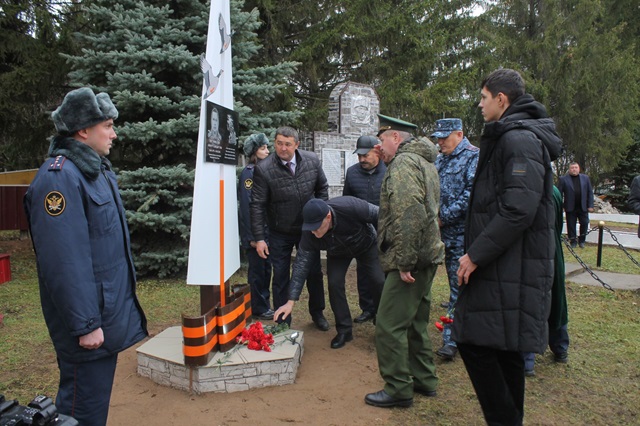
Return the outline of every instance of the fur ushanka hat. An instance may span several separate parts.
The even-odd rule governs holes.
[[[100,93],[96,95],[90,88],[84,87],[69,92],[65,97],[62,103],[56,110],[52,112],[52,116],[56,129],[59,134],[63,134],[72,135],[82,129],[88,128],[107,120],[112,119],[117,119],[119,113],[107,93]]]
[[[243,152],[246,157],[251,157],[257,150],[259,148],[264,145],[268,145],[269,141],[267,137],[264,133],[258,133],[250,136],[245,140],[243,147]]]

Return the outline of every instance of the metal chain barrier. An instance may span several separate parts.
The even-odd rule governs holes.
[[[610,235],[613,240],[614,240],[627,256],[636,266],[640,267],[640,265],[637,260],[633,258],[633,257],[623,245],[619,242],[617,238],[611,230],[605,226],[605,227],[602,228],[607,231]]]
[[[563,234],[562,239],[565,245],[570,252],[583,268],[586,271],[592,276],[592,278],[599,282],[606,289],[615,292],[611,286],[600,279],[586,264],[577,254],[571,245],[569,240]],[[594,227],[588,231],[585,235],[585,238],[588,233],[598,229],[598,227]]]

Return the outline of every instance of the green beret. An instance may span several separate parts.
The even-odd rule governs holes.
[[[243,152],[246,157],[251,157],[260,147],[264,145],[268,145],[269,141],[267,137],[264,133],[256,133],[258,134],[253,134],[246,139],[243,146]]]
[[[389,130],[394,130],[401,131],[413,134],[417,129],[417,125],[395,118],[389,117],[381,114],[377,114],[379,118],[380,127],[377,136],[380,136],[384,131]]]

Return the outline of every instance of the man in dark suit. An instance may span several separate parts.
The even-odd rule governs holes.
[[[572,247],[579,245],[580,248],[584,248],[585,241],[588,230],[589,220],[588,212],[594,212],[593,205],[594,199],[592,186],[588,176],[580,173],[580,166],[576,161],[570,164],[568,174],[560,178],[559,188],[563,195],[566,218],[567,231]],[[576,237],[576,224],[578,220],[580,224],[580,234]]]

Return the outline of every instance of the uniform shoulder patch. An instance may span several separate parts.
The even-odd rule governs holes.
[[[248,190],[252,190],[251,189],[253,185],[253,180],[249,178],[244,181],[244,188]]]
[[[49,165],[49,171],[58,171],[62,170],[63,165],[66,160],[65,156],[60,155],[56,157],[55,157],[54,161]]]
[[[66,205],[66,201],[63,195],[58,191],[51,191],[45,196],[45,200],[44,204],[45,210],[50,216],[58,216],[64,212]]]

